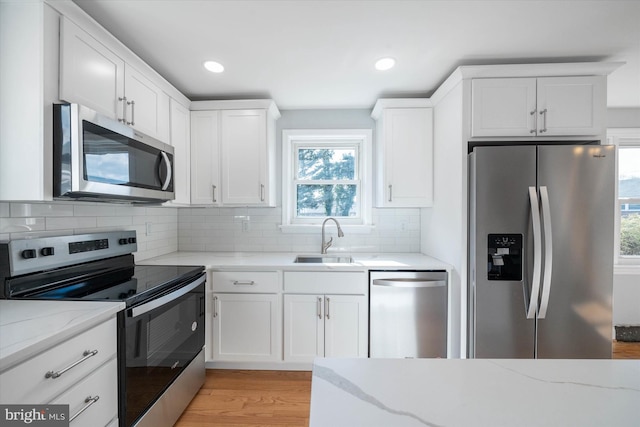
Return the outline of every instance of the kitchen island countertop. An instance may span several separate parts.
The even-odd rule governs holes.
[[[53,300],[49,301],[39,300],[0,300],[0,373],[58,343],[94,326],[108,319],[126,307],[123,302],[65,301]]]
[[[639,421],[640,391],[640,360],[529,360],[499,359],[318,359],[314,363],[312,385],[310,427],[332,426],[403,427],[426,426],[520,426],[564,426],[637,426]]]

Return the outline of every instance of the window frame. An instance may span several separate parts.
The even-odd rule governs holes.
[[[329,147],[355,147],[357,156],[355,168],[358,174],[355,180],[333,180],[326,183],[335,184],[359,182],[357,192],[360,199],[359,217],[355,218],[337,217],[344,229],[371,229],[372,207],[372,129],[288,129],[283,131],[282,138],[282,223],[281,228],[283,232],[305,232],[312,228],[318,228],[327,217],[323,216],[311,218],[296,218],[296,184],[302,182],[296,179],[298,162],[296,154],[299,148],[316,147],[320,148]],[[310,181],[314,183],[320,183],[325,181]]]
[[[631,147],[640,148],[640,128],[611,128],[607,130],[607,142],[616,146],[615,179],[615,204],[614,249],[614,264],[617,266],[632,266],[633,268],[640,267],[640,256],[626,256],[620,254],[620,248],[621,206],[626,203],[630,203],[628,199],[623,203],[619,197],[618,179],[619,153],[619,148]],[[640,202],[640,199],[631,199],[631,203]]]

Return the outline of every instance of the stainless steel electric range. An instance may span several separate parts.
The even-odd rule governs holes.
[[[127,307],[118,316],[118,354],[119,414],[120,426],[156,426],[171,425],[175,422],[204,382],[205,372],[204,359],[205,275],[203,266],[136,266],[132,253],[138,249],[135,231],[117,231],[103,233],[23,239],[0,242],[0,299],[36,299],[90,301],[124,301]]]

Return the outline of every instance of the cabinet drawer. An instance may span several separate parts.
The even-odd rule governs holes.
[[[70,427],[91,426],[105,426],[118,416],[117,364],[117,359],[113,358],[95,371],[51,402],[53,404],[69,404],[69,417],[77,416],[70,423]]]
[[[212,279],[212,284],[214,292],[255,293],[276,293],[280,290],[278,274],[275,270],[271,272],[213,272]]]
[[[116,340],[117,328],[116,319],[113,318],[49,349],[3,373],[0,379],[0,401],[5,404],[29,402],[35,404],[47,403],[54,397],[70,387],[78,381],[97,369],[116,354],[117,338]],[[86,357],[86,359],[67,370],[56,378],[45,378],[47,372],[59,372]],[[97,351],[96,355],[88,357],[84,356],[84,351]]]
[[[366,294],[367,288],[367,276],[365,272],[284,272],[284,291],[288,293],[319,294]]]

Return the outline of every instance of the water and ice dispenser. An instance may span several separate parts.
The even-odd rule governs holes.
[[[523,251],[523,234],[488,234],[488,267],[487,280],[522,281]]]

